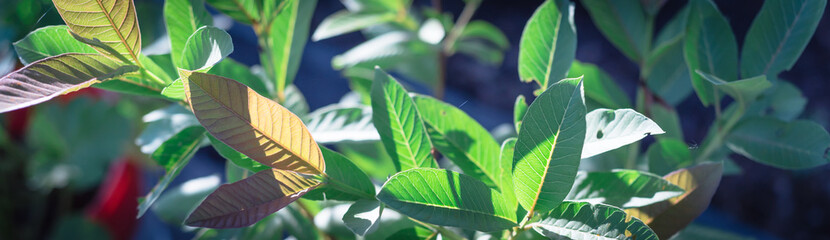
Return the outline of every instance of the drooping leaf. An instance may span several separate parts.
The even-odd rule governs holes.
[[[721,163],[703,163],[693,167],[681,169],[662,177],[668,181],[680,187],[686,192],[683,195],[658,203],[639,208],[631,209],[627,209],[626,213],[641,220],[645,223],[649,225],[660,238],[667,239],[687,225],[700,215],[708,206],[711,199],[717,189],[720,182],[723,167]]]
[[[187,40],[182,52],[180,62],[174,62],[181,68],[188,70],[199,70],[208,68],[214,65],[230,54],[234,49],[231,37],[224,30],[210,26],[202,26],[193,33]]]
[[[275,89],[278,96],[283,96],[285,90],[287,86],[291,85],[299,68],[303,50],[308,38],[311,19],[317,0],[304,0],[300,1],[286,1],[287,5],[282,10],[270,24],[268,31],[268,35],[265,39],[266,48],[261,56],[262,65],[270,79],[274,80]]]
[[[679,139],[670,139],[660,139],[649,147],[646,153],[648,159],[649,171],[656,174],[663,175],[667,174],[677,169],[683,168],[687,167],[693,163],[693,159],[688,145]]]
[[[423,95],[416,95],[413,99],[418,111],[422,115],[430,140],[435,148],[456,164],[466,174],[471,176],[500,191],[504,191],[500,177],[501,165],[499,161],[499,145],[486,129],[462,110],[434,98]]]
[[[78,90],[107,79],[138,70],[137,66],[115,61],[99,54],[89,54],[67,53],[39,60],[0,78],[0,93],[3,97],[0,101],[0,113],[30,106],[46,101],[57,96]]]
[[[325,144],[345,142],[379,141],[380,137],[372,122],[372,112],[370,108],[364,107],[345,107],[334,105],[319,109],[312,113],[307,117],[306,124],[313,137],[318,143]]]
[[[306,197],[307,199],[320,200],[328,199],[337,200],[352,201],[362,199],[373,199],[376,192],[375,187],[367,175],[346,157],[325,147],[321,149],[328,168],[326,173],[329,177],[329,181],[325,184],[316,189],[312,190]]]
[[[644,59],[644,54],[650,41],[646,20],[647,14],[642,5],[640,0],[582,0],[581,2],[588,12],[594,23],[603,35],[618,49],[631,60],[638,63]]]
[[[152,158],[165,168],[165,174],[147,195],[138,207],[139,211],[137,217],[141,217],[153,204],[172,181],[188,163],[198,149],[200,144],[204,140],[205,129],[200,126],[188,127],[166,141],[152,154]]]
[[[786,169],[805,169],[827,164],[830,160],[830,134],[820,125],[814,122],[805,120],[798,120],[791,122],[786,122],[770,117],[756,117],[744,120],[735,127],[726,139],[727,146],[734,151],[749,158],[764,164]]]
[[[41,59],[66,53],[97,53],[95,49],[85,44],[74,39],[69,32],[69,28],[64,25],[57,25],[53,26],[48,26],[36,29],[28,34],[22,39],[14,43],[14,47],[22,63],[26,65]]]
[[[595,101],[600,104],[600,106],[613,109],[631,107],[630,101],[628,97],[625,93],[613,79],[605,72],[594,64],[584,63],[578,61],[574,61],[570,68],[568,75],[569,78],[574,78],[584,76],[585,94],[587,98]]]
[[[745,77],[761,75],[776,76],[781,72],[791,68],[804,50],[815,32],[827,4],[827,0],[774,0],[766,1],[750,27],[744,42],[741,54],[741,75]]]
[[[231,79],[203,73],[182,71],[181,74],[188,79],[185,87],[188,101],[197,118],[204,127],[215,137],[234,149],[263,164],[275,168],[309,174],[318,174],[325,171],[325,164],[317,143],[312,139],[311,135],[303,124],[300,118],[275,102],[259,95],[251,89]]]
[[[74,33],[84,38],[99,40],[116,51],[120,54],[126,56],[135,62],[138,62],[138,56],[141,51],[141,34],[139,30],[139,25],[134,4],[132,0],[85,0],[81,1],[69,0],[53,0],[54,5],[66,24]],[[101,54],[111,54],[101,48],[96,48]]]
[[[397,17],[394,12],[351,12],[347,10],[342,10],[327,17],[319,24],[312,37],[312,41],[319,41],[325,39],[360,30],[371,26],[394,21]]]
[[[182,64],[182,54],[189,39],[200,27],[212,25],[213,20],[205,7],[205,0],[171,0],[164,3],[164,17],[171,47],[170,51],[170,55],[175,65],[176,66],[184,68]]]
[[[373,122],[388,153],[392,158],[398,171],[421,167],[438,167],[437,163],[431,154],[432,147],[423,122],[414,102],[407,92],[396,80],[377,67],[371,93]]]
[[[524,96],[523,95],[519,95],[516,100],[514,104],[514,125],[517,133],[520,132],[522,121],[527,111],[528,106]]]
[[[716,76],[727,81],[733,81],[737,79],[738,53],[737,44],[732,30],[727,20],[720,12],[711,0],[692,0],[690,4],[690,9],[686,34],[684,38],[684,55],[690,73],[700,70],[702,72]],[[700,76],[692,74],[692,84],[699,98],[705,106],[714,103],[718,96],[712,86]]]
[[[633,170],[616,170],[609,172],[582,172],[578,173],[572,189],[566,199],[577,201],[582,201],[594,204],[601,203],[623,208],[623,209],[640,207],[663,201],[681,195],[684,191],[682,188],[670,183],[659,176],[650,173]]]
[[[633,218],[620,209],[612,206],[601,204],[593,204],[585,202],[578,202],[566,201],[546,215],[541,221],[529,224],[537,232],[551,239],[623,239],[656,240],[658,239],[657,235],[645,224],[637,218]]]
[[[442,169],[426,169],[422,168],[404,171],[392,176],[383,186],[376,198],[390,207],[416,220],[439,225],[459,227],[466,229],[488,232],[506,229],[516,225],[515,209],[509,209],[501,194],[472,177]]]
[[[588,113],[586,116],[587,127],[584,145],[582,149],[582,158],[586,158],[633,143],[647,136],[652,135],[663,134],[664,132],[655,122],[643,115],[631,109],[619,109],[615,110],[607,109],[597,109]]]
[[[294,172],[276,169],[259,172],[246,179],[234,183],[222,185],[212,193],[190,214],[185,222],[187,226],[217,228],[232,228],[248,226],[281,209],[302,196],[309,190],[319,185],[319,181],[301,175]]]
[[[513,164],[513,178],[516,196],[522,207],[530,212],[547,212],[558,206],[567,195],[576,175],[581,157],[582,147],[586,133],[584,94],[581,78],[563,80],[554,84],[539,96],[529,107],[516,143]]]
[[[352,204],[349,208],[345,215],[341,218],[345,222],[346,226],[356,234],[362,236],[366,235],[367,233],[374,232],[379,226],[379,221],[382,216],[384,205],[376,200],[359,200]]]
[[[737,101],[742,104],[748,104],[753,101],[768,88],[771,86],[771,82],[767,81],[766,76],[762,75],[750,78],[743,79],[730,82],[725,81],[715,76],[704,73],[698,70],[696,73],[711,84],[717,89],[727,94]]]
[[[573,5],[563,0],[547,0],[538,8],[526,25],[521,37],[519,53],[519,71],[520,79],[525,82],[536,81],[541,87],[536,93],[537,95],[553,84],[566,76],[576,51],[576,32],[573,20]]]
[[[258,8],[256,0],[207,0],[208,4],[217,10],[223,13],[228,15],[235,20],[236,20],[245,24],[251,24],[260,21],[260,12]]]

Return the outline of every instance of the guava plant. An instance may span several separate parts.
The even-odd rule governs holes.
[[[665,1],[581,0],[606,38],[640,67],[640,83],[635,105],[601,68],[574,60],[577,40],[573,3],[562,0],[544,1],[527,22],[519,47],[519,78],[539,85],[530,104],[520,95],[515,108],[515,136],[500,143],[483,127],[459,108],[427,95],[411,93],[383,68],[432,85],[440,97],[444,78],[443,59],[457,52],[471,54],[486,63],[500,63],[509,44],[503,34],[489,23],[470,20],[481,1],[469,0],[457,21],[438,7],[421,9],[404,0],[343,0],[347,8],[322,22],[311,38],[319,40],[361,30],[370,40],[335,58],[331,63],[352,81],[353,97],[310,113],[301,93],[293,87],[316,0],[207,0],[208,5],[240,23],[249,24],[258,38],[261,66],[250,68],[227,58],[234,45],[229,33],[212,25],[212,18],[202,0],[167,0],[163,6],[171,52],[161,55],[142,55],[139,27],[133,2],[128,0],[52,1],[67,25],[39,28],[14,45],[25,67],[0,78],[0,110],[4,112],[30,106],[79,89],[92,87],[167,100],[171,105],[143,116],[147,126],[135,143],[167,172],[140,202],[138,218],[151,209],[175,222],[199,229],[199,238],[257,238],[293,236],[298,239],[340,238],[399,239],[471,238],[636,239],[670,238],[705,210],[723,174],[735,169],[729,158],[733,152],[772,166],[791,169],[816,167],[829,161],[830,136],[820,124],[798,119],[805,100],[794,86],[776,77],[794,64],[812,36],[825,8],[826,0],[768,0],[757,15],[740,53],[728,23],[710,0],[693,0],[655,35],[655,17]],[[168,185],[201,147],[210,145],[227,160],[226,185],[164,193]],[[717,119],[699,150],[686,146],[674,107],[693,91],[705,106],[713,105]],[[657,134],[657,141],[642,154],[640,139]]]

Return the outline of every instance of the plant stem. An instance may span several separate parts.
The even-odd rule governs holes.
[[[455,43],[471,19],[481,2],[480,0],[474,0],[467,2],[461,14],[457,20],[456,23],[446,37],[443,46],[443,52],[448,53],[448,55],[452,55],[453,52],[452,49],[454,47]],[[439,2],[440,4],[440,0],[436,0]]]
[[[703,151],[701,153],[695,160],[696,164],[707,160],[710,156],[713,153],[721,147],[726,136],[731,130],[739,121],[743,116],[745,112],[745,105],[738,105],[737,109],[726,121],[722,126],[718,126],[716,122],[714,127],[716,127],[715,134],[713,137],[704,143]]]

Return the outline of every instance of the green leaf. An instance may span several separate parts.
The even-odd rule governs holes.
[[[381,141],[375,141],[373,142],[341,142],[336,145],[338,150],[371,177],[379,179],[385,179],[397,172],[393,162],[389,154],[386,153],[384,145]]]
[[[554,84],[539,96],[529,107],[516,143],[513,168],[513,179],[517,198],[522,207],[530,212],[547,212],[558,206],[567,195],[574,180],[581,159],[582,147],[586,133],[586,108],[584,104],[584,92],[581,78],[563,80]]]
[[[287,86],[291,85],[299,68],[304,47],[307,41],[312,14],[317,2],[316,0],[303,0],[301,1],[288,1],[284,9],[272,21],[268,30],[268,35],[264,39],[266,47],[261,55],[261,59],[262,65],[270,79],[273,79],[277,95],[282,96]]]
[[[260,78],[252,73],[248,67],[230,58],[226,58],[211,67],[208,73],[233,79],[249,87],[262,96],[270,96],[268,89]]]
[[[431,236],[437,238],[437,234],[431,230],[424,227],[419,226],[415,226],[415,227],[404,229],[394,233],[394,234],[390,235],[387,239],[408,240],[413,240],[430,239]]]
[[[405,89],[393,77],[376,67],[374,80],[371,92],[373,116],[372,120],[388,153],[392,158],[398,171],[421,167],[430,167],[434,168],[438,166],[431,153],[432,146],[429,139],[423,122],[414,102]]]
[[[582,158],[588,158],[635,142],[647,136],[661,134],[665,133],[655,122],[643,115],[631,109],[620,109],[616,110],[606,109],[597,109],[590,112],[586,115],[587,126],[586,131],[585,142],[582,151]]]
[[[135,145],[139,146],[141,152],[150,155],[158,149],[163,143],[176,134],[191,126],[198,125],[198,121],[191,111],[178,104],[170,104],[169,106],[155,110],[143,116],[142,121],[146,124],[143,130],[135,140]]]
[[[498,28],[490,23],[482,20],[474,20],[467,24],[464,28],[459,36],[459,41],[463,41],[471,39],[482,39],[496,46],[500,50],[504,50],[509,49],[510,45],[509,41],[502,31]]]
[[[747,105],[752,102],[769,87],[771,86],[771,82],[767,81],[766,76],[762,75],[750,78],[729,82],[723,80],[715,76],[710,75],[698,70],[696,73],[702,77],[717,88],[733,98],[739,103]]]
[[[525,97],[523,95],[518,95],[514,104],[514,125],[517,133],[520,132],[521,127],[523,119],[527,111],[527,107],[528,107]]]
[[[702,225],[696,224],[691,224],[685,228],[677,234],[670,239],[677,240],[692,240],[697,239],[720,240],[750,240],[755,238],[740,235],[736,233],[730,232],[719,227],[707,227]]]
[[[208,4],[217,10],[244,24],[251,24],[260,21],[260,12],[256,0],[207,0]]]
[[[198,29],[188,38],[181,55],[181,59],[178,63],[174,58],[174,63],[181,68],[188,70],[200,70],[209,68],[228,56],[234,49],[231,37],[224,30],[210,26],[203,26]]]
[[[352,201],[362,199],[373,199],[376,192],[375,187],[367,175],[350,160],[344,156],[325,147],[321,148],[327,167],[327,173],[330,181],[316,189],[310,191],[306,198],[314,200],[321,200],[328,199],[335,200]]]
[[[53,26],[48,26],[36,29],[28,34],[22,39],[14,43],[14,47],[22,63],[26,65],[41,59],[66,53],[97,53],[97,51],[91,47],[74,39],[69,32],[69,28],[64,25],[57,25]]]
[[[171,0],[165,1],[164,8],[164,17],[171,47],[170,54],[175,66],[185,68],[182,64],[182,54],[190,37],[202,26],[208,26],[212,25],[213,19],[205,7],[205,0]]]
[[[429,223],[445,226],[450,226],[486,232],[502,230],[515,226],[516,219],[515,210],[508,207],[501,194],[494,190],[489,188],[483,183],[469,176],[442,169],[425,169],[421,168],[404,171],[392,176],[383,186],[376,198],[390,207],[414,219]]]
[[[651,119],[667,133],[655,136],[658,139],[669,138],[680,139],[680,140],[684,139],[683,135],[683,131],[678,114],[675,110],[659,104],[656,104],[651,106]]]
[[[511,209],[517,209],[518,205],[514,188],[512,168],[513,170],[513,159],[515,146],[517,139],[515,138],[507,138],[502,144],[500,150],[500,155],[499,159],[500,165],[500,172],[499,172],[501,184],[502,194],[505,198],[505,201]]]
[[[640,207],[663,201],[683,194],[684,190],[676,185],[670,183],[658,176],[650,173],[633,170],[616,170],[609,172],[582,172],[578,173],[572,189],[566,199],[587,202],[594,204],[602,203],[626,209]]]
[[[290,235],[299,240],[317,240],[321,239],[320,233],[317,231],[309,231],[309,229],[315,229],[315,224],[302,213],[302,207],[298,206],[298,204],[292,204],[287,207],[285,211],[280,211],[276,213],[280,219],[288,233]]]
[[[422,115],[430,140],[435,148],[456,164],[465,174],[470,175],[501,192],[507,190],[502,187],[500,175],[501,167],[499,160],[499,145],[486,129],[462,110],[434,98],[423,95],[415,95],[413,99],[418,111]]]
[[[651,39],[647,38],[652,35],[647,27],[647,15],[642,5],[640,0],[582,0],[581,2],[588,12],[596,26],[609,41],[626,56],[633,61],[638,63],[642,61],[648,45]]]
[[[603,107],[616,109],[617,108],[624,108],[631,107],[631,103],[627,95],[611,77],[604,71],[595,65],[588,63],[583,63],[578,61],[574,61],[568,74],[569,79],[583,76],[585,88],[585,93],[586,97],[597,102]]]
[[[0,101],[0,113],[14,110],[34,105],[64,94],[84,88],[107,79],[138,70],[138,67],[115,61],[102,55],[91,54],[67,53],[51,57],[41,59],[0,78],[0,95],[4,96]]]
[[[293,113],[299,116],[304,117],[309,114],[309,107],[307,102],[304,96],[300,90],[296,86],[292,84],[287,86],[285,90],[285,102],[282,104]]]
[[[683,41],[677,41],[669,46],[661,52],[655,52],[646,60],[651,69],[646,82],[649,88],[657,95],[669,104],[674,106],[679,104],[689,96],[694,90],[690,80],[690,75],[683,56]]]
[[[376,25],[395,21],[397,15],[393,12],[351,12],[347,10],[341,10],[327,17],[319,24],[312,37],[312,41],[318,41],[329,38],[352,32]]]
[[[187,216],[203,199],[220,185],[221,177],[217,174],[196,178],[186,181],[179,185],[169,189],[162,194],[151,207],[152,211],[163,221],[169,224],[174,224],[179,225],[183,223]]]
[[[641,220],[645,223],[649,225],[660,238],[667,239],[690,223],[702,213],[709,205],[711,199],[719,185],[723,170],[723,165],[720,163],[703,163],[693,167],[681,169],[662,177],[668,181],[680,187],[686,192],[683,195],[658,203],[639,208],[631,209],[627,209],[626,213]]]
[[[520,79],[525,82],[536,81],[541,87],[535,94],[543,92],[550,86],[566,76],[576,51],[576,32],[573,20],[573,5],[563,0],[547,0],[539,7],[527,23],[521,37],[519,53],[519,71]]]
[[[760,98],[752,103],[748,109],[746,115],[751,115],[772,116],[784,121],[791,121],[796,119],[803,111],[807,103],[807,99],[803,95],[801,91],[796,86],[791,83],[783,81],[775,81],[774,86],[769,88],[765,94]]]
[[[678,169],[684,168],[689,166],[694,162],[688,145],[681,140],[668,138],[669,139],[660,139],[649,147],[646,153],[649,166],[649,171],[656,174],[663,175],[667,174]]]
[[[737,71],[738,61],[738,49],[734,34],[727,20],[719,11],[711,0],[694,0],[690,2],[691,6],[685,38],[684,53],[689,72],[699,71],[716,76],[727,81],[735,81],[738,77]],[[698,75],[692,74],[692,84],[702,103],[706,106],[715,102],[719,96],[708,82]]]
[[[497,65],[497,66],[501,64],[503,60],[504,56],[503,50],[494,47],[482,42],[478,41],[464,40],[465,41],[460,41],[456,44],[452,46],[457,49],[455,51],[469,55],[475,58],[479,61],[486,64]]]
[[[255,223],[265,217],[281,209],[302,196],[309,190],[319,185],[319,181],[305,177],[295,172],[275,169],[259,172],[246,179],[234,183],[222,185],[212,193],[190,214],[185,222],[187,226],[217,228],[233,228],[247,226]]]
[[[368,233],[374,232],[378,228],[383,211],[383,205],[378,200],[359,200],[350,206],[348,210],[342,218],[348,228],[358,235],[364,236]]]
[[[827,4],[827,0],[771,0],[766,1],[750,27],[746,36],[741,54],[741,75],[745,77],[750,76],[765,75],[775,77],[781,72],[789,69],[794,65],[814,34]]]
[[[626,239],[649,240],[658,240],[657,235],[639,219],[630,217],[622,210],[615,207],[602,204],[593,204],[585,202],[575,202],[567,201],[551,211],[548,215],[539,222],[527,224],[539,233],[551,239]]]
[[[235,150],[221,141],[217,139],[213,136],[209,134],[207,134],[209,140],[214,149],[223,157],[236,166],[247,170],[255,173],[261,171],[271,168],[258,162],[253,160],[241,153]]]
[[[734,151],[749,158],[764,164],[786,169],[805,169],[820,166],[830,162],[830,136],[822,126],[814,122],[805,120],[798,120],[791,122],[786,122],[770,117],[756,117],[744,120],[735,127],[726,139],[727,146]]]
[[[116,51],[120,54],[129,56],[135,63],[139,62],[138,56],[141,51],[141,36],[140,32],[134,4],[132,0],[98,0],[94,3],[86,2],[80,5],[77,1],[71,0],[53,0],[56,9],[70,29],[81,37],[89,39],[95,39],[99,40]],[[101,48],[96,48],[101,54],[111,54]]]
[[[188,163],[199,147],[204,138],[205,130],[202,126],[194,126],[188,127],[166,141],[152,154],[152,158],[165,169],[165,174],[154,187],[150,191],[139,205],[138,210],[139,210],[137,218],[140,218],[159,197],[162,193],[172,181]]]
[[[379,141],[380,137],[372,122],[372,113],[371,108],[365,107],[346,107],[335,105],[324,107],[315,111],[308,116],[305,121],[308,128],[315,140],[321,144],[329,144],[333,143],[346,142]]]

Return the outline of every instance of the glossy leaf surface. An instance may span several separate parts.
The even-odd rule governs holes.
[[[647,136],[665,133],[655,122],[643,115],[631,109],[619,109],[615,110],[607,109],[597,109],[588,113],[586,116],[587,127],[585,139],[585,143],[582,149],[582,158],[586,158],[624,146],[635,142]]]
[[[645,206],[672,198],[682,194],[684,190],[654,174],[633,170],[615,170],[610,172],[580,172],[577,176],[572,189],[567,198],[571,200],[589,202],[593,204],[602,203],[622,208],[633,208]]]
[[[182,53],[191,35],[197,31],[200,27],[212,25],[213,19],[205,7],[205,0],[171,0],[164,3],[164,18],[168,35],[170,39],[170,54],[176,66],[184,68],[181,64],[182,58]]]
[[[519,75],[521,80],[527,82],[536,81],[540,86],[537,95],[559,80],[565,77],[576,53],[576,32],[573,20],[573,7],[568,1],[560,0],[547,0],[536,11],[525,26],[520,42],[519,57]]]
[[[535,230],[541,234],[551,239],[627,239],[658,240],[657,235],[646,225],[641,221],[628,215],[622,210],[615,207],[602,204],[594,204],[583,202],[576,202],[566,201],[552,211],[544,218],[539,222],[528,224]]]

